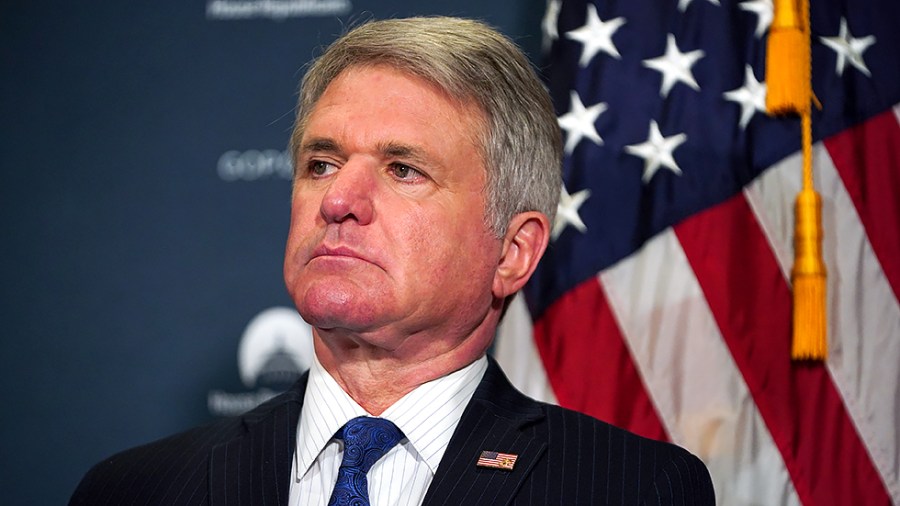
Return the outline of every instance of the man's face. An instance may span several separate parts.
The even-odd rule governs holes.
[[[347,69],[330,84],[310,115],[300,144],[284,270],[287,288],[303,317],[316,328],[346,330],[371,336],[371,343],[390,350],[402,346],[408,336],[433,334],[447,337],[465,335],[483,321],[493,300],[491,291],[502,244],[485,226],[484,199],[485,170],[476,141],[484,126],[484,117],[475,106],[459,104],[427,82],[382,65]]]

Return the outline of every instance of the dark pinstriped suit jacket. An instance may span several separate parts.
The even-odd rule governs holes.
[[[425,505],[589,505],[598,504],[707,505],[715,502],[710,476],[700,460],[677,446],[645,439],[581,414],[529,399],[513,388],[492,358],[484,377],[462,417],[425,498]],[[120,453],[96,465],[87,473],[71,499],[71,505],[287,505],[296,430],[306,385],[306,375],[292,389],[242,416],[221,421]],[[519,455],[513,471],[479,468],[474,464],[483,449]]]

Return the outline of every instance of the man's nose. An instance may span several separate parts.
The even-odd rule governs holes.
[[[361,161],[349,160],[331,176],[331,180],[322,200],[320,212],[326,223],[339,223],[349,220],[355,220],[358,224],[363,225],[370,223],[373,217],[373,195],[377,184],[375,170],[372,166]]]

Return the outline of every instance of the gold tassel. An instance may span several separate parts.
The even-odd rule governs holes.
[[[804,0],[776,0],[774,4],[774,16],[769,31],[766,65],[766,106],[769,114],[801,113],[810,109],[810,36],[807,28],[808,24],[804,22],[804,8],[808,9],[808,3]]]
[[[815,100],[811,86],[810,34],[809,25],[809,0],[775,0],[773,21],[770,29],[766,67],[767,96],[766,102],[769,115],[795,113],[800,115],[803,158],[803,185],[795,204],[794,264],[791,274],[793,290],[793,338],[791,354],[794,360],[824,360],[827,354],[826,283],[826,271],[821,250],[822,233],[821,218],[821,197],[814,191],[812,167],[811,103]]]
[[[821,253],[821,197],[811,188],[805,188],[798,194],[795,205],[795,228],[794,241],[795,257],[791,275],[793,290],[793,335],[791,355],[794,360],[823,360],[827,357],[826,320],[826,270]]]

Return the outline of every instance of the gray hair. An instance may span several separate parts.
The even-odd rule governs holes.
[[[432,83],[455,99],[478,105],[487,120],[478,136],[483,163],[487,167],[485,197],[486,223],[498,237],[504,235],[513,216],[523,211],[540,211],[553,221],[560,193],[562,145],[560,132],[549,95],[521,50],[509,39],[485,24],[474,20],[444,17],[424,17],[375,21],[358,26],[335,41],[312,65],[302,81],[297,116],[291,139],[290,150],[295,159],[311,111],[330,83],[342,72],[350,67],[384,64]]]

